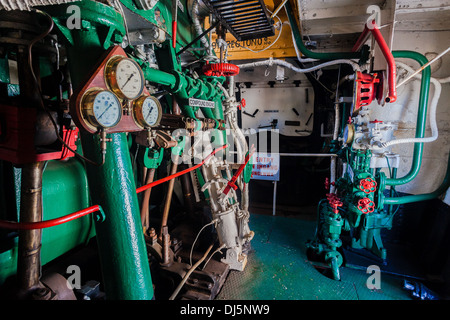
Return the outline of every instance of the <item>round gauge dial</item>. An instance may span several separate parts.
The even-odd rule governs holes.
[[[121,120],[122,114],[122,107],[120,101],[113,92],[105,90],[96,90],[88,93],[83,100],[82,107],[83,114],[91,126],[97,127],[108,128],[114,127]]]
[[[158,125],[162,115],[162,110],[160,102],[155,98],[151,96],[143,96],[135,102],[133,111],[134,117],[139,126],[146,128]]]
[[[116,56],[109,60],[105,68],[105,79],[110,89],[114,92],[121,98],[131,100],[138,98],[142,94],[144,87],[144,78],[143,73],[139,65],[134,60],[120,56]]]
[[[352,143],[354,136],[355,129],[353,124],[348,124],[345,128],[344,130],[343,139],[344,142],[349,145]]]

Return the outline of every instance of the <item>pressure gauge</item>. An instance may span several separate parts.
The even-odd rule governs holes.
[[[143,128],[147,128],[152,127],[159,124],[162,114],[162,108],[160,102],[155,97],[149,96],[143,96],[134,102],[133,109],[133,115],[135,120],[139,126]]]
[[[89,125],[96,128],[110,128],[116,126],[122,118],[122,107],[120,101],[112,91],[98,89],[100,90],[93,90],[85,94],[82,100],[81,110],[83,116],[87,121]]]
[[[355,128],[353,124],[349,124],[347,125],[346,126],[344,130],[343,139],[343,140],[345,144],[350,145],[352,144],[354,138]]]
[[[107,63],[105,69],[105,80],[110,89],[121,98],[124,99],[133,100],[141,96],[144,89],[144,75],[139,65],[132,59],[121,56],[113,56]]]

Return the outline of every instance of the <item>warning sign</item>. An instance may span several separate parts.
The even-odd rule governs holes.
[[[255,153],[252,160],[253,166],[252,177],[253,179],[262,180],[279,181],[280,156],[279,153],[274,153],[270,154],[266,153]]]

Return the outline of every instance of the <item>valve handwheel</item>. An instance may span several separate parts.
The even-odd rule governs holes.
[[[357,206],[360,211],[365,214],[373,212],[375,208],[375,205],[373,201],[367,198],[363,198],[358,201],[358,206]]]
[[[375,180],[371,178],[367,178],[360,180],[359,187],[360,190],[366,193],[374,192],[376,190],[377,184]]]
[[[207,76],[234,76],[238,74],[239,74],[240,69],[237,65],[226,63],[211,63],[209,64],[205,64],[202,68],[203,73]]]
[[[332,193],[326,195],[327,199],[328,200],[330,205],[333,209],[334,214],[338,214],[339,212],[338,207],[344,206],[343,205],[343,203],[336,194]]]

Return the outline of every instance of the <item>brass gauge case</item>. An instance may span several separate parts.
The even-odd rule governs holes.
[[[155,97],[151,96],[141,96],[140,98],[134,101],[133,106],[133,110],[132,114],[136,124],[141,128],[144,129],[154,127],[158,125],[159,125],[162,115],[162,108],[160,102]],[[158,116],[157,120],[155,124],[151,125],[146,122],[144,117],[142,107],[143,109],[143,104],[146,99],[152,99],[156,103],[158,110]]]
[[[142,70],[138,64],[134,60],[120,55],[112,56],[108,61],[105,66],[104,73],[104,80],[108,88],[112,91],[121,99],[133,100],[140,96],[143,92],[144,88],[144,75]],[[127,60],[136,66],[138,71],[141,78],[141,87],[138,94],[132,97],[127,96],[119,87],[117,80],[117,68],[119,63],[124,60]]]
[[[121,120],[123,111],[119,100],[118,104],[120,108],[120,113],[119,111],[120,116],[116,122],[113,126],[108,126],[106,127],[102,125],[95,115],[93,108],[94,108],[94,102],[97,95],[106,90],[99,88],[92,88],[84,93],[80,101],[80,113],[86,125],[93,130],[105,128],[112,128],[116,126]]]

